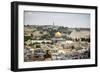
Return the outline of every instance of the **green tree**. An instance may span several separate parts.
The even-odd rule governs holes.
[[[50,35],[48,34],[46,34],[42,36],[41,37],[42,40],[45,39],[49,40],[50,39]]]
[[[24,36],[24,41],[26,41],[32,38],[30,37],[32,36]]]
[[[37,43],[36,48],[40,48],[40,45],[38,44]]]

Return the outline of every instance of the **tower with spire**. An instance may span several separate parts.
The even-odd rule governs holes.
[[[53,27],[55,25],[53,20]]]

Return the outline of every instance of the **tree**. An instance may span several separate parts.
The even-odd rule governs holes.
[[[42,43],[43,44],[45,44],[44,40]]]
[[[36,48],[40,48],[40,45],[38,44],[37,43]]]
[[[46,34],[42,36],[41,35],[41,39],[45,39],[49,40],[50,39],[50,35],[48,34]]]
[[[32,38],[30,37],[32,36],[24,36],[24,41],[26,41]]]
[[[70,48],[74,49],[76,48],[72,45],[72,47]]]

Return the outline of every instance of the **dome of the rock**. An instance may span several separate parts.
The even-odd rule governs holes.
[[[55,35],[56,38],[60,38],[61,37],[61,33],[60,32],[56,32]]]

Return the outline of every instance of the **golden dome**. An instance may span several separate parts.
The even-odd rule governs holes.
[[[56,32],[55,35],[55,37],[60,38],[61,37],[61,33],[60,32]]]

